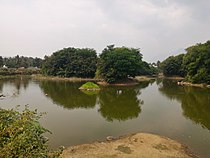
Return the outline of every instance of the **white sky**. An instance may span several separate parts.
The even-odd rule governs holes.
[[[149,62],[155,62],[163,59],[171,55],[180,53],[187,47],[199,43],[203,43],[210,39],[210,0],[0,0],[0,56],[14,56],[18,54],[25,56],[39,57],[43,58],[46,55],[51,55],[52,53],[65,47],[75,47],[84,48],[82,47],[95,48],[99,54],[107,45],[114,44],[117,46],[123,46],[140,48],[145,60]]]

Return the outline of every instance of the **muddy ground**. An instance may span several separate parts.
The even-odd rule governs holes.
[[[64,150],[61,157],[64,158],[195,158],[196,156],[192,154],[192,153],[187,147],[176,141],[163,137],[157,135],[142,133],[139,133],[131,135],[122,137],[118,139],[104,142],[95,142],[88,144],[84,144],[70,147]]]

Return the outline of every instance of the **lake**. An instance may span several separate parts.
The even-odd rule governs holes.
[[[49,81],[38,81],[25,78],[18,78],[14,79],[4,79],[0,80],[0,94],[4,94],[6,98],[0,98],[0,108],[13,108],[17,105],[21,105],[20,109],[24,109],[24,105],[28,105],[31,110],[36,109],[40,112],[47,112],[40,121],[43,126],[51,131],[53,134],[46,134],[50,141],[50,147],[55,148],[61,146],[67,146],[91,142],[97,140],[105,140],[107,136],[112,136],[117,137],[121,135],[125,135],[130,133],[143,132],[156,134],[168,137],[177,140],[182,143],[187,145],[194,153],[201,157],[210,157],[210,89],[178,86],[175,81],[158,79],[152,81],[142,82],[138,85],[130,87],[101,87],[101,91],[97,92],[85,92],[78,89],[84,82]]]

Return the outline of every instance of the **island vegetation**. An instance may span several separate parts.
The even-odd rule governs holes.
[[[100,90],[100,87],[96,84],[92,82],[86,82],[86,83],[82,85],[79,89],[82,90],[86,90],[91,91]]]
[[[52,54],[51,56],[45,56],[42,66],[42,71],[44,75],[52,76],[67,77],[95,78],[93,77],[105,79],[104,80],[109,83],[112,83],[128,79],[130,77],[134,77],[138,75],[153,75],[157,72],[155,68],[150,64],[142,60],[142,55],[139,49],[123,47],[114,47],[114,44],[106,47],[98,57],[95,50],[88,48],[82,49],[70,47],[71,48],[65,48]]]

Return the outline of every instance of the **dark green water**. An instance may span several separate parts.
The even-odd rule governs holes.
[[[136,86],[132,87],[103,87],[99,93],[85,92],[78,90],[82,83],[75,83],[60,81],[34,81],[23,78],[19,79],[0,80],[0,93],[6,95],[5,99],[0,98],[0,108],[11,108],[18,104],[23,106],[28,104],[31,109],[38,109],[39,112],[48,112],[41,120],[42,125],[50,130],[53,134],[46,135],[50,138],[50,145],[52,148],[60,146],[67,146],[90,142],[96,140],[105,140],[108,135],[116,136],[125,135],[130,133],[145,132],[166,136],[179,141],[189,146],[192,151],[201,157],[210,157],[210,90],[201,88],[177,86],[175,82],[168,80],[155,80],[151,82],[143,82]]]

